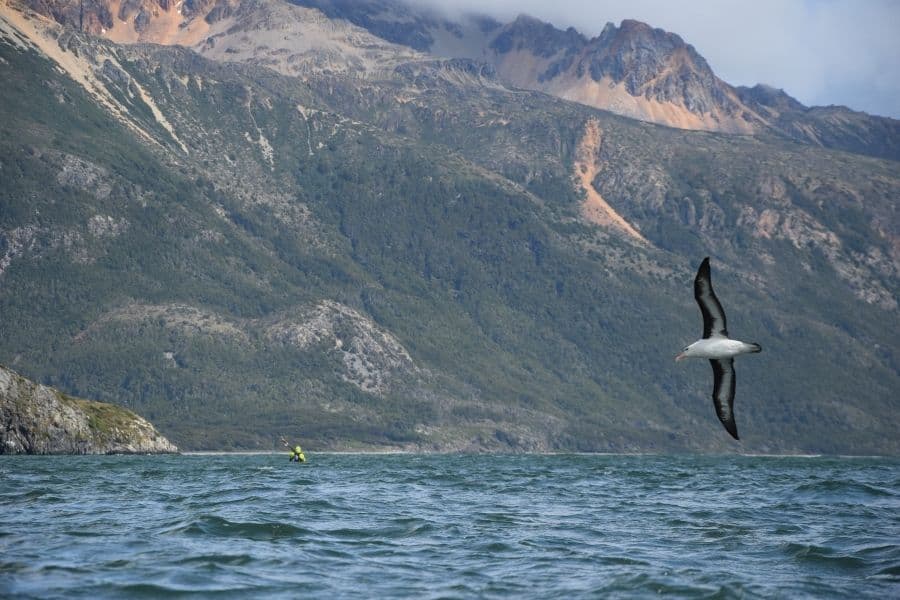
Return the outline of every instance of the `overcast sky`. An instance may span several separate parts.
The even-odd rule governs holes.
[[[691,0],[684,2],[660,0],[417,0],[424,3],[454,10],[469,9],[489,14],[506,23],[520,13],[526,13],[564,28],[572,26],[587,36],[596,36],[608,21],[618,25],[624,18],[634,18],[679,35],[705,58],[719,77],[734,85],[768,84],[783,89],[806,105],[840,104],[875,114],[900,118],[900,0]]]

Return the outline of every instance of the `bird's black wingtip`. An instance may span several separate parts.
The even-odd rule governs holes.
[[[736,440],[740,441],[740,439],[737,430],[736,423],[733,419],[731,420],[725,420],[720,418],[720,421],[727,432]]]
[[[697,272],[698,276],[707,276],[710,272],[710,257],[705,257],[699,266]]]
[[[740,441],[740,439],[737,430],[736,425],[733,421],[725,424],[725,428],[732,437],[736,440]]]

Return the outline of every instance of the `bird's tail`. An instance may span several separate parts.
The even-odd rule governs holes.
[[[757,343],[753,343],[749,344],[751,347],[750,353],[758,353],[762,351],[762,347]]]

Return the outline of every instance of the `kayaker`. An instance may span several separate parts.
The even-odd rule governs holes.
[[[292,462],[305,462],[306,460],[305,455],[302,450],[301,446],[298,444],[294,445],[292,448],[284,437],[282,437],[281,440],[284,446],[292,451],[289,460]]]

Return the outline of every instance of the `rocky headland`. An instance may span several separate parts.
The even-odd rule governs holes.
[[[179,450],[155,429],[149,422],[128,410],[111,404],[70,397],[53,388],[35,383],[0,365],[0,454],[152,454],[175,453]]]

